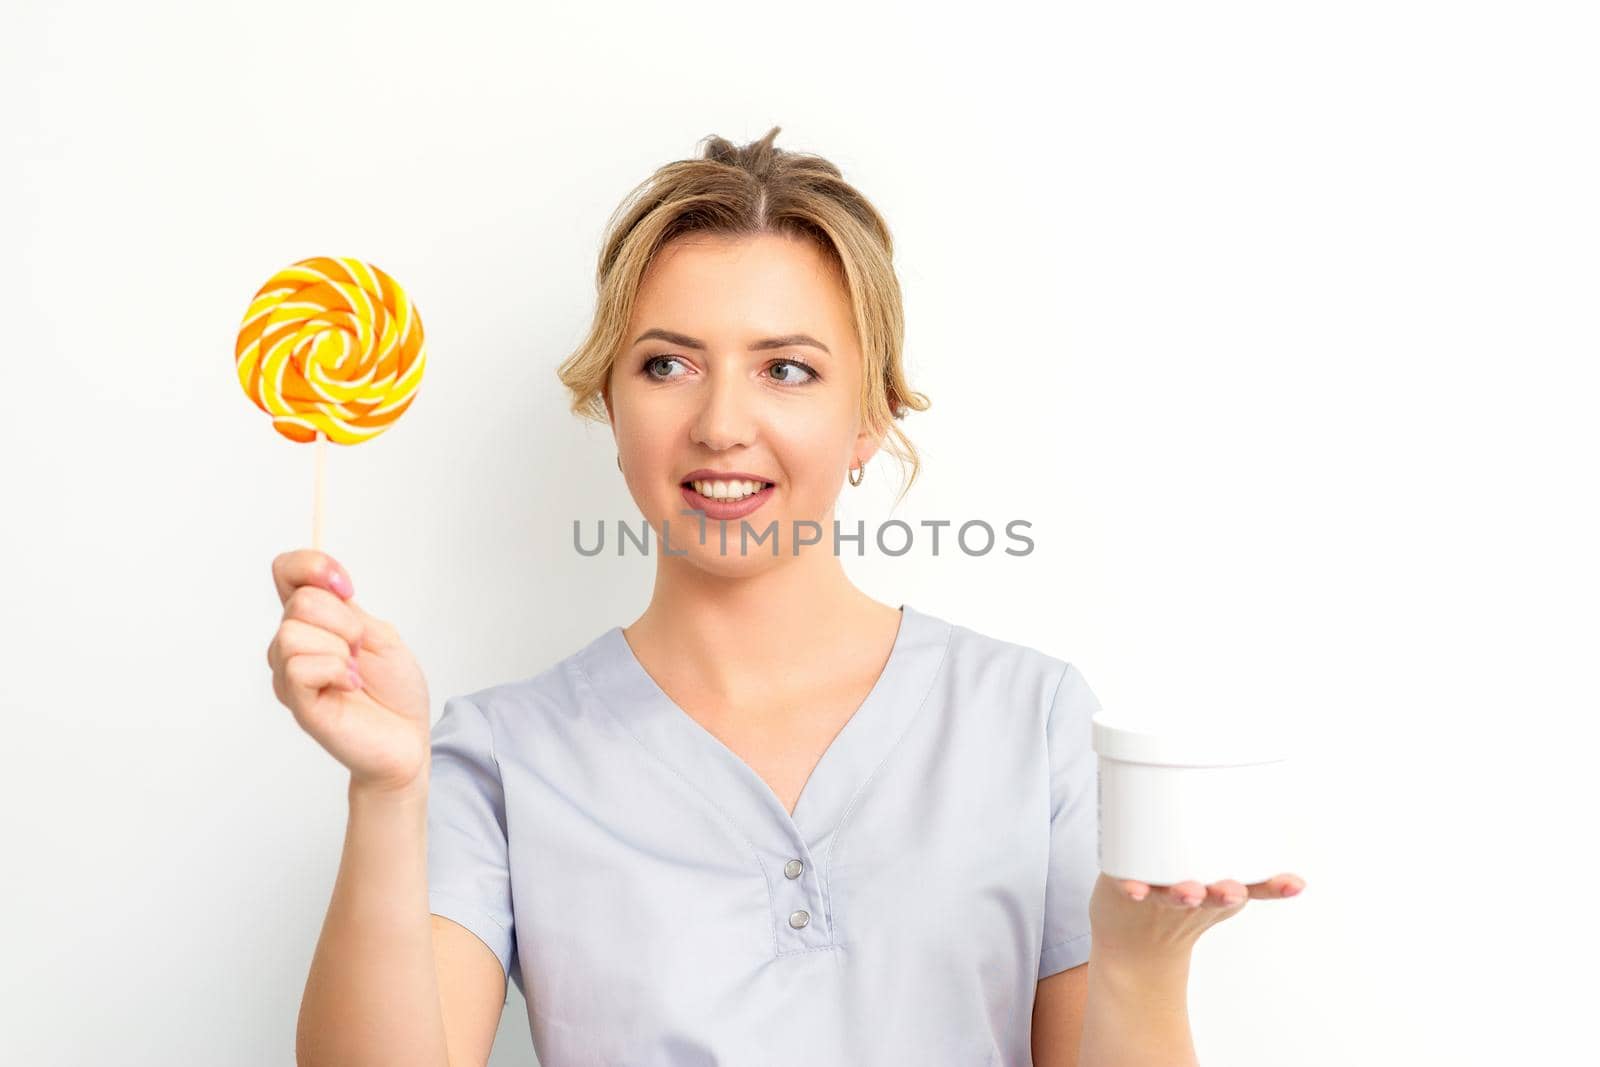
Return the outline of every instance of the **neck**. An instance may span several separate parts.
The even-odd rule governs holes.
[[[814,676],[818,660],[847,661],[846,652],[868,638],[896,608],[875,601],[851,583],[832,547],[831,525],[826,525],[824,539],[798,556],[761,557],[765,567],[742,576],[718,575],[681,557],[657,556],[656,578],[650,602],[643,614],[625,630],[631,644],[647,647],[680,670],[692,672],[703,690],[727,696],[787,687],[789,671],[800,677]],[[716,547],[714,523],[707,531],[707,547]]]

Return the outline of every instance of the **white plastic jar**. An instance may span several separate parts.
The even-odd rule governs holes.
[[[1217,728],[1202,734],[1190,727],[1156,731],[1114,724],[1097,716],[1092,723],[1093,746],[1098,755],[1099,865],[1107,875],[1164,886],[1190,880],[1206,885],[1228,878],[1248,884],[1263,881],[1290,868],[1286,812],[1286,749],[1280,734],[1262,727]]]

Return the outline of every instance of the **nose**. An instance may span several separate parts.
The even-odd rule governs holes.
[[[691,432],[695,442],[713,451],[722,451],[741,444],[750,444],[754,438],[756,422],[755,403],[739,373],[709,373],[707,385],[700,391],[700,405],[696,413]]]

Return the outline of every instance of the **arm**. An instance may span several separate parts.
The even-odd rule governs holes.
[[[1034,1067],[1081,1067],[1079,1059],[1089,982],[1089,963],[1084,963],[1049,976],[1038,981],[1032,1017],[1031,1048]]]
[[[352,783],[349,789],[349,816],[340,868],[304,991],[296,1037],[296,1063],[302,1067],[379,1065],[449,1067],[427,892],[427,776],[413,790],[367,791]]]
[[[1032,1047],[1034,1067],[1198,1067],[1191,1036],[1186,1003],[1188,957],[1176,957],[1160,967],[1132,967],[1091,957],[1090,962],[1039,981],[1033,1014]]]
[[[1188,954],[1182,954],[1152,965],[1125,966],[1116,961],[1091,961],[1078,1067],[1198,1067],[1187,1011]]]
[[[1305,881],[1290,873],[1247,885],[1228,878],[1206,885],[1194,880],[1159,886],[1131,879],[1114,879],[1097,869],[1098,765],[1089,730],[1100,705],[1078,670],[1068,663],[1057,682],[1045,723],[1050,772],[1050,869],[1046,884],[1042,945],[1032,1031],[1033,1061],[1042,1067],[1199,1067],[1188,1020],[1187,989],[1192,947],[1205,929],[1236,914],[1249,899],[1279,899],[1300,893]],[[1091,932],[1086,963],[1080,952],[1061,949],[1085,936]]]
[[[1227,879],[1206,885],[1192,881],[1159,887],[1132,880],[1114,880],[1100,874],[1089,905],[1094,935],[1087,964],[1049,976],[1039,983],[1033,1019],[1033,1055],[1038,1067],[1199,1067],[1188,1019],[1187,989],[1193,945],[1204,930],[1238,913],[1249,899],[1281,899],[1299,894],[1305,881],[1290,873],[1247,885]]]

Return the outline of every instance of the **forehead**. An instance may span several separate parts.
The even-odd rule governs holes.
[[[699,337],[723,333],[813,333],[832,347],[848,342],[854,334],[847,288],[829,256],[809,241],[771,234],[734,238],[695,234],[672,241],[657,252],[642,279],[632,313],[634,323],[673,329]]]

